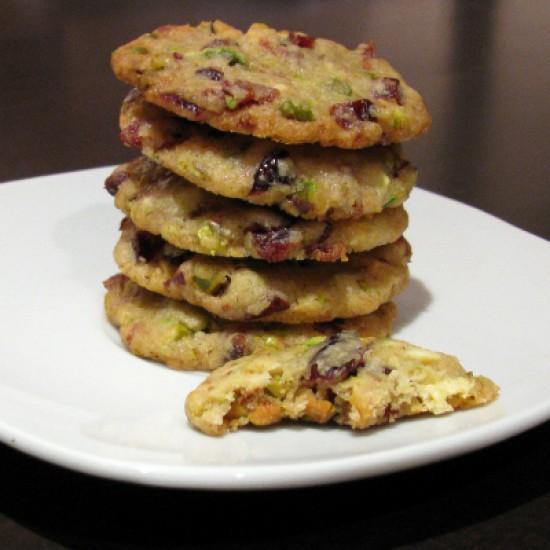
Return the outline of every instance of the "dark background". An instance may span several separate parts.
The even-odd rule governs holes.
[[[114,80],[109,67],[110,52],[119,45],[164,23],[193,23],[217,17],[243,29],[254,21],[334,39],[352,47],[359,41],[375,40],[379,55],[388,58],[424,96],[435,121],[430,133],[405,148],[420,170],[419,186],[469,203],[540,236],[550,238],[550,187],[548,183],[550,123],[550,1],[385,0],[363,1],[312,0],[188,1],[105,1],[3,0],[0,9],[0,55],[2,78],[0,85],[0,181],[117,163],[133,156],[118,141],[117,116],[126,86]],[[295,491],[244,493],[208,493],[154,489],[116,483],[66,471],[0,446],[0,548],[123,548],[128,546],[159,548],[385,548],[389,547],[448,548],[550,548],[550,427],[548,423],[511,440],[471,455],[413,471],[332,487]]]

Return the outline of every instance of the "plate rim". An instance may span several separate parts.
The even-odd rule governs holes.
[[[11,448],[59,466],[85,474],[107,479],[148,486],[182,489],[221,490],[237,490],[286,489],[326,485],[358,479],[365,479],[407,470],[463,455],[491,446],[542,424],[550,419],[550,400],[539,404],[511,417],[502,417],[467,430],[392,449],[344,457],[327,458],[290,463],[270,464],[222,465],[181,465],[151,464],[141,461],[128,462],[120,459],[100,457],[72,448],[65,448],[44,438],[27,433],[0,421],[0,441]]]

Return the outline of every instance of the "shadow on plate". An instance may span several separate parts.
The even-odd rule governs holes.
[[[66,252],[68,265],[74,279],[90,290],[102,289],[102,281],[118,271],[112,257],[112,253],[118,237],[118,227],[122,214],[114,208],[113,204],[106,203],[93,204],[59,221],[54,228],[53,237],[56,244]],[[98,181],[98,186],[102,186],[102,182]]]
[[[396,333],[411,323],[425,311],[427,310],[432,301],[432,295],[428,289],[420,279],[411,278],[408,286],[404,292],[395,299],[398,310],[397,318],[394,327],[394,332]]]

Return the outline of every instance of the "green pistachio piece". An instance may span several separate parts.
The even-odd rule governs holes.
[[[178,162],[178,166],[183,172],[190,173],[191,176],[198,179],[202,179],[204,177],[204,173],[196,166],[186,161],[182,160]]]
[[[316,296],[315,295],[315,300],[324,306],[328,304],[328,299],[326,295],[320,294]]]
[[[266,387],[267,392],[271,395],[277,398],[281,398],[285,396],[288,390],[287,384],[283,383],[281,374],[273,374],[271,378],[270,382]]]
[[[147,54],[149,50],[147,48],[143,47],[139,46],[141,47],[135,47],[131,50],[135,53],[142,54],[142,55]]]
[[[233,110],[237,108],[238,103],[235,97],[231,96],[227,95],[229,96],[225,96],[225,103],[228,109]]]
[[[313,180],[302,179],[297,181],[297,188],[296,186],[298,196],[303,200],[311,200],[314,196],[318,188],[318,184]]]
[[[391,196],[389,200],[382,206],[385,208],[391,206],[397,199],[397,197],[395,196]]]
[[[278,338],[273,336],[267,336],[264,341],[265,345],[270,346],[278,346],[279,342]]]
[[[217,239],[217,232],[215,228],[211,222],[207,221],[202,223],[197,232],[197,235],[202,245],[214,238]]]
[[[222,273],[217,273],[210,277],[194,275],[193,278],[193,282],[197,288],[208,294],[213,295],[224,286],[225,288],[230,281],[229,277]]]
[[[408,119],[407,115],[402,108],[398,107],[393,110],[391,120],[392,126],[397,129],[403,127],[407,123]]]
[[[210,288],[212,283],[212,279],[203,278],[198,276],[193,276],[193,283],[200,289],[205,292],[207,292]]]
[[[229,61],[229,65],[233,65],[238,64],[245,66],[248,64],[243,54],[231,48],[226,47],[222,46],[223,47],[218,47],[206,48],[201,52],[203,56],[207,58],[211,58],[215,56],[221,56],[226,57]]]
[[[169,62],[169,57],[165,54],[156,54],[151,60],[151,68],[156,71],[159,71],[165,69]]]
[[[159,319],[161,323],[172,329],[172,339],[175,341],[179,340],[182,338],[193,334],[194,330],[189,327],[188,325],[183,322],[178,320],[172,315],[167,315]]]
[[[345,81],[335,77],[329,82],[329,86],[332,91],[338,93],[348,96],[352,96],[352,89],[349,83]]]
[[[301,121],[313,121],[315,118],[311,106],[309,102],[303,102],[295,103],[291,100],[287,100],[281,104],[280,109],[281,114],[286,118]]]
[[[305,341],[304,344],[308,349],[317,345],[321,343],[326,340],[326,336],[314,336]]]
[[[193,334],[193,331],[184,323],[180,321],[178,321],[175,326],[174,333],[174,340],[179,340],[185,337],[189,336]]]
[[[370,288],[369,284],[364,280],[361,280],[357,281],[359,287],[364,291],[368,291]]]
[[[227,245],[227,239],[224,238],[218,225],[210,221],[206,221],[202,223],[197,232],[197,236],[201,245],[203,247],[208,249],[211,255],[215,255],[217,251],[226,247]]]

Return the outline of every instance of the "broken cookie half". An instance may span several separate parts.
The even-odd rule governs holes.
[[[357,429],[393,422],[399,418],[423,413],[440,414],[489,403],[497,398],[499,389],[490,379],[466,372],[455,357],[421,348],[402,341],[385,338],[361,338],[349,331],[329,336],[315,345],[301,344],[276,353],[251,355],[230,362],[215,371],[198,387],[187,396],[186,411],[189,421],[197,428],[208,435],[221,435],[250,423],[256,426],[270,425],[286,419],[303,420],[322,424],[331,421]]]

